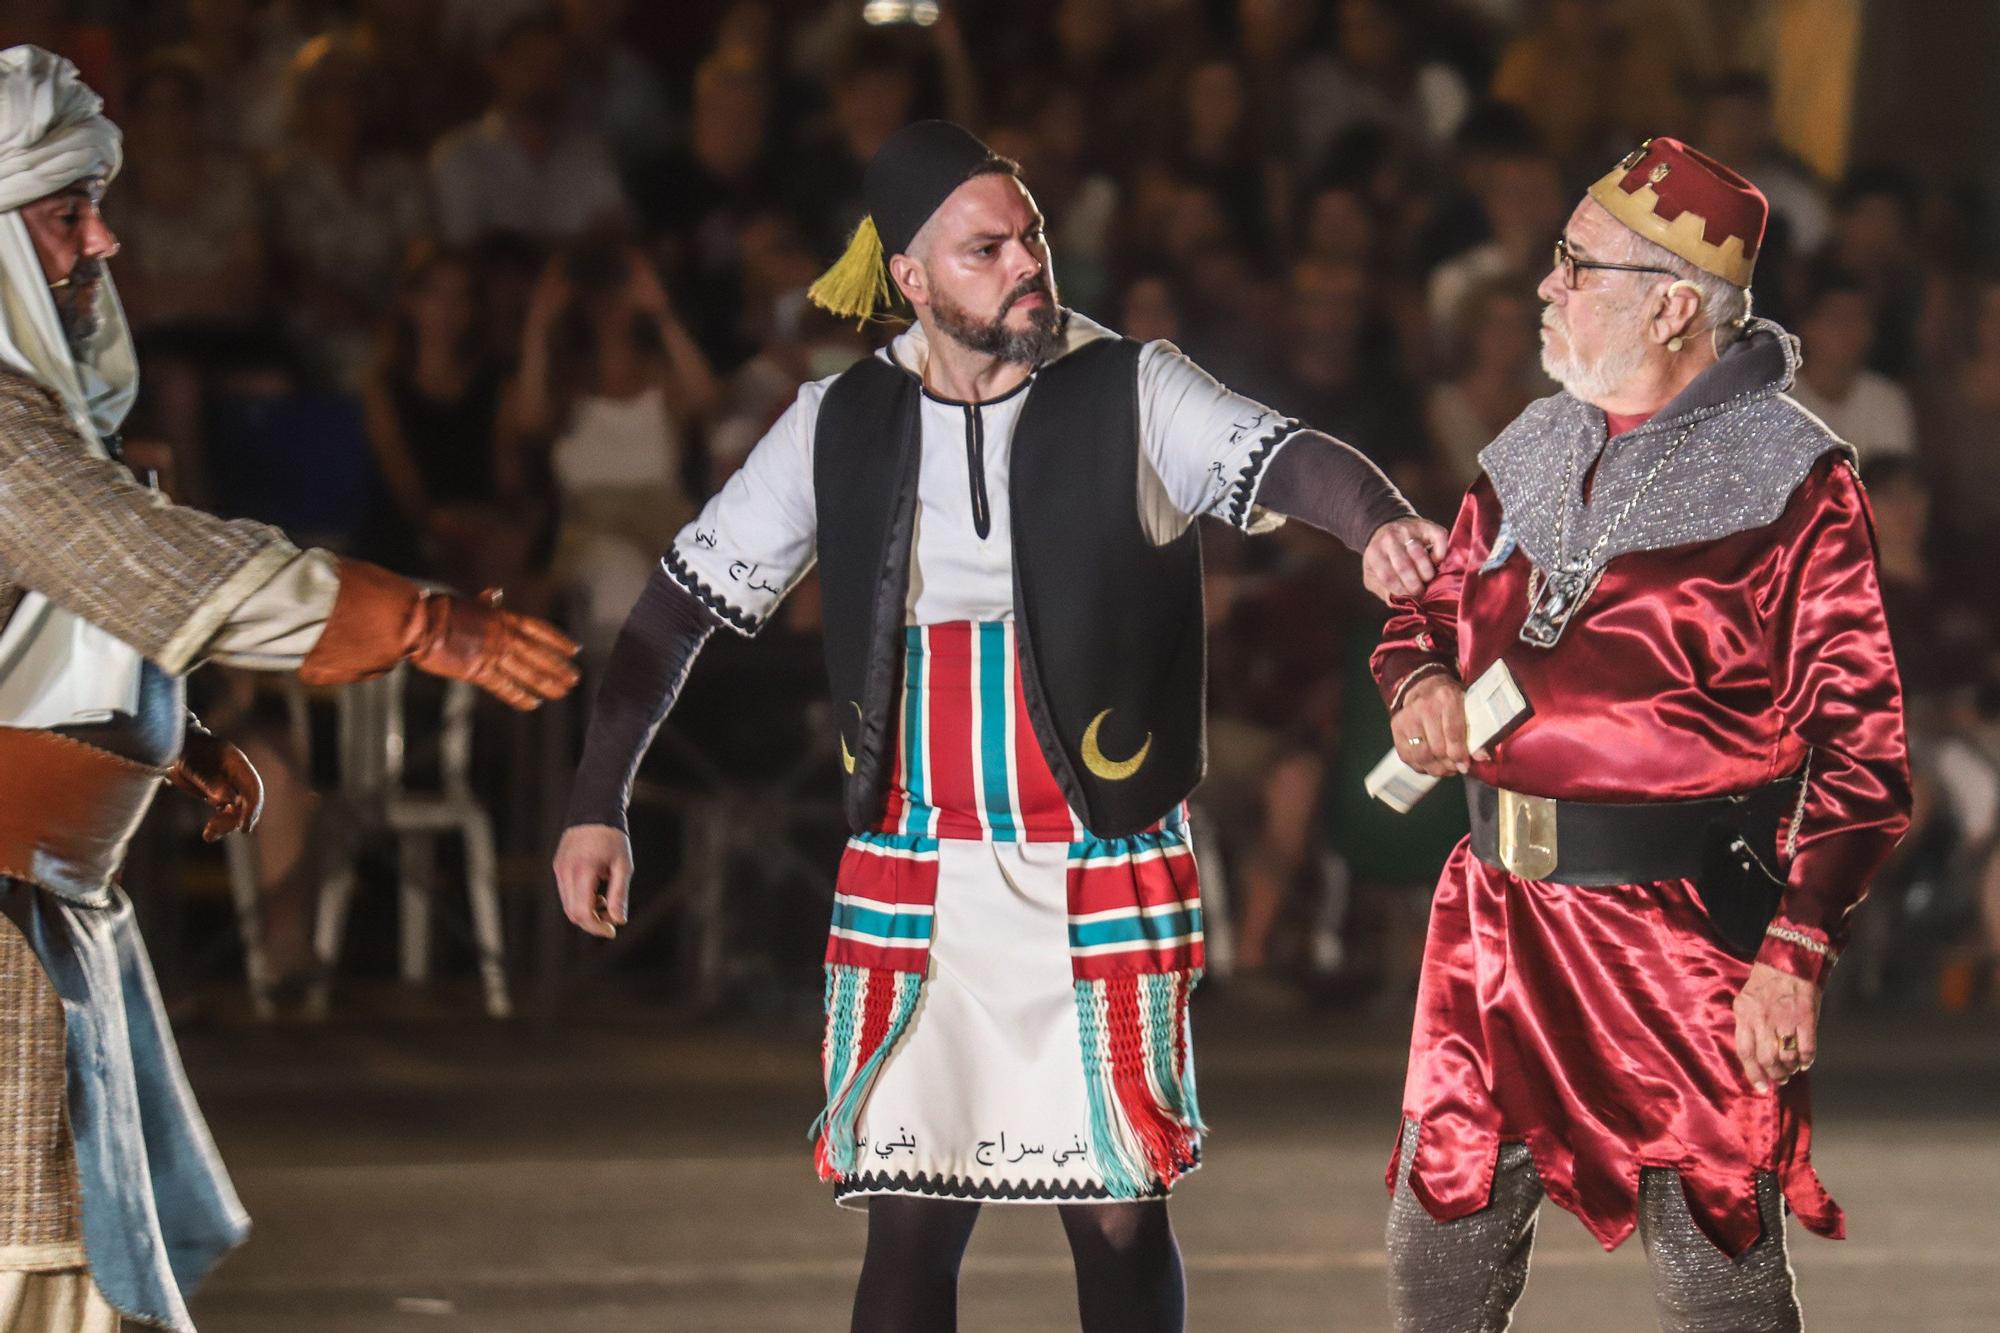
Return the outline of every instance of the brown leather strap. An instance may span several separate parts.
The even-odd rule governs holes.
[[[23,880],[85,905],[103,901],[132,836],[146,812],[166,770],[131,761],[75,739],[42,730],[0,727],[0,875]]]

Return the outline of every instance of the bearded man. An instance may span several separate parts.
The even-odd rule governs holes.
[[[1204,631],[1197,515],[1252,528],[1262,510],[1301,517],[1364,552],[1364,580],[1380,594],[1420,592],[1443,540],[1361,454],[1220,386],[1168,344],[1131,342],[1060,307],[1042,218],[1014,165],[953,124],[922,121],[887,140],[865,176],[870,216],[812,296],[835,314],[867,318],[888,306],[891,278],[917,323],[844,374],[807,386],[728,484],[675,542],[618,641],[593,718],[555,871],[570,919],[603,936],[625,919],[632,863],[624,816],[633,772],[703,640],[717,623],[753,635],[817,559],[828,665],[852,834],[839,874],[827,961],[826,1108],[816,1128],[818,1166],[841,1204],[869,1207],[869,1237],[853,1321],[857,1331],[954,1328],[957,1270],[982,1200],[1056,1204],[1076,1258],[1083,1326],[1100,1331],[1181,1329],[1185,1295],[1164,1199],[1200,1152],[1186,1001],[1203,965],[1201,912],[1183,805],[1203,768]]]
[[[1565,391],[1532,405],[1481,454],[1483,474],[1464,500],[1439,578],[1389,622],[1373,663],[1405,761],[1431,775],[1465,774],[1474,831],[1447,862],[1434,900],[1396,1153],[1390,1165],[1390,1296],[1400,1330],[1504,1330],[1523,1285],[1542,1195],[1576,1214],[1607,1249],[1639,1229],[1654,1276],[1660,1323],[1669,1330],[1786,1330],[1800,1327],[1783,1233],[1786,1205],[1811,1231],[1838,1237],[1843,1218],[1810,1166],[1806,1070],[1816,1058],[1821,987],[1869,879],[1906,828],[1910,800],[1900,690],[1880,601],[1870,513],[1847,446],[1788,396],[1800,358],[1795,338],[1749,314],[1749,285],[1768,210],[1762,194],[1732,171],[1673,139],[1656,138],[1623,159],[1574,209],[1543,284],[1545,367]],[[1468,753],[1463,685],[1503,661],[1533,711],[1504,741]]]
[[[475,682],[516,707],[531,707],[574,686],[574,645],[551,626],[445,594],[430,594],[387,571],[292,546],[276,529],[172,506],[119,463],[117,429],[137,391],[132,344],[106,264],[120,249],[98,206],[121,161],[120,137],[70,63],[32,46],[0,50],[0,918],[0,1333],[106,1333],[125,1321],[193,1333],[185,1297],[208,1269],[248,1226],[185,1081],[128,899],[113,881],[127,843],[164,778],[211,805],[210,838],[255,823],[262,787],[243,754],[202,731],[185,712],[181,675],[204,660],[296,673],[309,682],[335,685],[384,673],[405,660],[436,674]]]

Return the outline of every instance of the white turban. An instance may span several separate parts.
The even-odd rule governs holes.
[[[129,331],[108,271],[100,286],[101,328],[78,361],[65,337],[43,269],[19,208],[89,177],[112,177],[122,163],[121,133],[102,113],[102,99],[82,82],[73,63],[38,47],[21,45],[0,50],[0,365],[38,380],[60,396],[91,443],[118,428],[137,393],[137,372]]]
[[[102,99],[81,81],[72,63],[38,47],[23,45],[0,51],[0,212],[9,211],[62,189],[87,176],[115,176],[122,159],[120,130],[102,115]]]

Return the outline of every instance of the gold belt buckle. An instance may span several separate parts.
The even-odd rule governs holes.
[[[1522,879],[1541,880],[1553,872],[1558,862],[1557,805],[1552,798],[1525,795],[1499,788],[1499,853],[1502,863],[1509,872]]]

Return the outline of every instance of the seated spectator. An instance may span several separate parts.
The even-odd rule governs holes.
[[[191,503],[208,504],[215,498],[205,454],[204,406],[215,372],[246,356],[262,338],[267,309],[267,259],[253,170],[239,150],[209,142],[204,132],[207,83],[186,55],[168,52],[146,58],[135,70],[125,128],[129,151],[110,219],[132,248],[116,262],[120,294],[146,364],[147,406],[153,431],[170,445],[183,494]]]
[[[1938,475],[1939,518],[1946,546],[1957,569],[1985,571],[1994,533],[2000,530],[2000,452],[2000,279],[1981,283],[1969,354],[1959,364],[1938,369],[1928,380],[1919,436]]]
[[[1523,30],[1502,52],[1490,86],[1494,98],[1522,109],[1560,161],[1586,169],[1609,152],[1614,159],[1660,125],[1678,124],[1685,118],[1676,89],[1677,55],[1660,29],[1626,15],[1610,0],[1549,0],[1541,21]]]
[[[1297,934],[1277,929],[1306,871],[1317,861],[1319,806],[1325,763],[1337,729],[1337,661],[1345,620],[1340,614],[1339,574],[1320,548],[1281,551],[1282,569],[1252,575],[1234,567],[1244,550],[1239,541],[1218,548],[1206,582],[1213,651],[1218,655],[1217,694],[1210,702],[1208,769],[1193,801],[1218,824],[1230,871],[1236,970],[1230,982],[1252,1005],[1287,1007],[1297,996],[1280,965],[1296,961],[1284,948]],[[1295,610],[1309,604],[1323,611],[1302,623]]]
[[[366,139],[369,148],[420,159],[442,135],[478,111],[482,83],[476,66],[445,41],[443,0],[357,0],[355,20],[345,37],[362,62],[367,114]]]
[[[69,12],[76,7],[61,0],[11,0],[0,20],[0,49],[26,44],[59,53],[76,65],[83,82],[104,98],[104,114],[118,124],[125,121],[124,91],[128,76],[124,53],[120,50],[123,33],[107,22],[81,19]]]
[[[553,243],[577,237],[595,225],[620,222],[627,212],[626,199],[608,148],[593,129],[572,125],[565,120],[568,52],[563,27],[551,16],[536,14],[515,21],[503,32],[488,65],[494,91],[491,105],[484,117],[445,136],[434,148],[431,165],[438,214],[445,239],[460,245],[499,231],[510,231]]]
[[[1257,125],[1251,119],[1244,72],[1233,61],[1209,58],[1188,68],[1182,81],[1178,106],[1178,129],[1166,143],[1166,155],[1177,178],[1206,190],[1222,209],[1233,245],[1244,254],[1260,258],[1270,253],[1275,234],[1271,219],[1287,215],[1289,175],[1282,164],[1266,156]]]
[[[1298,251],[1299,259],[1337,265],[1371,265],[1377,258],[1377,225],[1365,199],[1358,190],[1344,183],[1324,184],[1308,195],[1303,207]]]
[[[1345,85],[1346,73],[1329,48],[1322,6],[1310,0],[1243,0],[1235,6],[1235,52],[1247,67],[1261,71],[1248,90],[1258,122],[1270,128],[1274,148],[1298,178],[1310,176],[1345,123],[1350,110]]]
[[[743,227],[741,283],[731,303],[740,307],[759,351],[729,375],[708,444],[708,490],[719,489],[794,399],[799,385],[836,375],[870,352],[870,345],[851,321],[835,318],[808,303],[805,293],[822,266],[805,248],[798,229],[784,212],[768,211],[752,217]]]
[[[1906,698],[1913,715],[1931,712],[1934,702],[1955,694],[1968,698],[1994,680],[1995,632],[2000,626],[1991,607],[1982,606],[1978,598],[1954,591],[1957,584],[1939,577],[1928,549],[1934,487],[1916,459],[1905,456],[1889,456],[1876,459],[1864,472],[1874,516],[1883,602]]]
[[[867,210],[861,196],[864,168],[891,133],[918,116],[920,86],[911,51],[891,33],[870,32],[848,41],[827,80],[827,94],[831,114],[828,129],[806,147],[793,187],[806,223],[817,230],[808,238],[816,253],[835,257],[844,250],[852,230]]]
[[[1772,222],[1784,231],[1786,246],[1793,254],[1816,254],[1830,233],[1832,217],[1827,188],[1805,163],[1787,150],[1776,136],[1770,80],[1761,73],[1743,72],[1726,76],[1710,87],[1699,120],[1699,143],[1704,151],[1754,181],[1770,202]],[[1759,257],[1761,263],[1767,259],[1772,237],[1767,231],[1765,250]]]
[[[1916,337],[1925,291],[1922,255],[1917,245],[1918,204],[1915,183],[1895,168],[1863,167],[1850,174],[1838,191],[1833,235],[1810,267],[1814,286],[1841,274],[1859,283],[1869,295],[1873,325],[1867,356],[1869,368],[1899,379],[1916,369]]]
[[[1323,95],[1339,110],[1324,139],[1329,144],[1341,132],[1359,123],[1374,123],[1387,128],[1406,149],[1434,150],[1450,142],[1470,108],[1471,97],[1460,75],[1447,64],[1421,59],[1409,6],[1399,0],[1340,0],[1334,7],[1338,61],[1334,69],[1334,84]]]
[[[1098,149],[1093,98],[1080,87],[1057,87],[1048,92],[1023,131],[1013,137],[1017,151],[1006,152],[1024,164],[1025,178],[1034,181],[1037,201],[1047,217],[1054,252],[1062,257],[1062,285],[1067,304],[1087,312],[1101,310],[1109,289],[1112,257],[1112,231],[1121,200],[1121,185],[1094,158]]]
[[[1462,329],[1456,341],[1453,377],[1430,388],[1424,413],[1442,492],[1459,493],[1470,487],[1481,473],[1477,455],[1531,402],[1556,390],[1539,367],[1539,308],[1530,290],[1513,279],[1499,279],[1475,288],[1465,299]]]
[[[593,128],[622,169],[629,171],[655,156],[676,134],[675,119],[658,72],[623,36],[630,9],[629,0],[557,0],[556,9],[567,35],[569,52],[568,89],[570,120]]]
[[[766,75],[746,54],[733,49],[706,59],[695,71],[689,136],[686,145],[655,157],[634,181],[634,205],[650,231],[660,235],[673,288],[688,301],[690,326],[708,356],[720,367],[733,368],[754,353],[737,296],[742,274],[742,233],[751,215],[781,205],[786,198],[783,168],[773,150],[769,128],[771,106]]]
[[[275,147],[283,126],[284,87],[287,67],[303,35],[290,25],[290,6],[257,4],[254,0],[186,0],[187,39],[169,52],[197,72],[204,85],[203,132],[208,141],[260,155]]]
[[[130,255],[119,261],[119,288],[134,329],[144,332],[196,325],[245,325],[264,306],[266,269],[254,175],[246,158],[229,148],[212,144],[204,134],[206,85],[199,70],[183,56],[169,53],[148,58],[137,69],[128,97],[132,109],[125,130],[131,149],[112,220],[132,245]]]
[[[1797,326],[1805,355],[1791,395],[1857,449],[1865,473],[1875,460],[1890,455],[1911,455],[1916,449],[1914,409],[1908,392],[1893,380],[1867,368],[1866,358],[1874,331],[1868,292],[1851,278],[1837,277],[1825,281],[1810,297]]]
[[[1183,336],[1183,324],[1179,298],[1172,280],[1162,272],[1144,272],[1132,279],[1125,289],[1115,326],[1124,336],[1143,343],[1158,340],[1179,344]]]
[[[274,247],[285,287],[284,312],[299,340],[319,358],[321,372],[336,383],[357,387],[366,373],[373,330],[393,291],[399,262],[412,240],[428,231],[428,203],[423,173],[414,161],[365,147],[366,64],[360,53],[344,39],[324,34],[304,44],[293,64],[289,83],[286,136],[269,170]]]
[[[560,588],[578,599],[576,633],[588,652],[606,652],[668,543],[695,511],[688,483],[696,432],[716,407],[718,388],[709,364],[674,312],[652,263],[636,250],[598,239],[575,244],[548,265],[530,301],[519,367],[503,415],[502,489],[512,496],[528,495],[531,469],[551,476],[560,514],[554,573]]]
[[[1529,292],[1549,267],[1551,246],[1565,223],[1566,205],[1555,160],[1531,141],[1519,141],[1467,154],[1464,175],[1486,224],[1489,239],[1438,265],[1430,275],[1427,301],[1433,336],[1440,348],[1473,326],[1464,322],[1466,296],[1476,287],[1493,280],[1512,280]]]
[[[1403,485],[1418,480],[1424,461],[1419,398],[1396,362],[1392,343],[1372,306],[1367,275],[1357,267],[1300,262],[1292,271],[1283,318],[1284,338],[1277,365],[1257,376],[1245,376],[1244,390],[1279,411],[1351,443],[1366,452]]]
[[[510,379],[517,365],[522,345],[521,336],[532,297],[549,258],[544,247],[516,233],[497,232],[472,247],[481,281],[482,304],[488,320],[483,335],[487,354],[506,369]]]
[[[1946,943],[1942,983],[1947,1003],[1957,1007],[2000,957],[2000,864],[1994,859],[1995,834],[2000,831],[2000,770],[1977,740],[1991,724],[1980,716],[1981,698],[1990,692],[1995,621],[1988,605],[1937,576],[1926,551],[1932,488],[1912,458],[1892,456],[1879,459],[1866,472],[1878,550],[1883,601],[1902,682],[1909,737],[1914,803],[1911,828],[1861,913],[1853,952],[1860,954],[1854,984],[1867,995],[1881,991],[1887,973],[1923,942]]]
[[[391,311],[380,330],[376,360],[362,393],[368,442],[388,493],[389,511],[379,516],[364,543],[369,557],[401,569],[419,570],[454,587],[476,589],[512,582],[526,567],[535,525],[503,505],[498,478],[498,419],[504,371],[484,340],[485,311],[479,270],[469,253],[424,243],[412,251],[397,282]]]
[[[1436,202],[1426,163],[1383,125],[1364,122],[1342,133],[1329,150],[1318,180],[1355,191],[1374,220],[1377,246],[1370,276],[1400,280],[1422,278],[1424,239],[1435,231]]]

